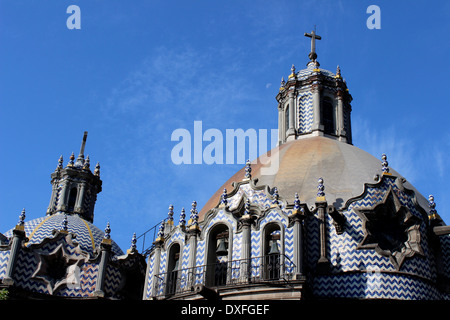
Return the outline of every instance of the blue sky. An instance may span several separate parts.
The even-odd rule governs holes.
[[[124,250],[129,247],[133,232],[140,234],[167,216],[169,204],[174,204],[176,220],[183,206],[188,212],[192,200],[196,200],[200,209],[209,198],[241,165],[176,165],[171,162],[172,132],[179,127],[193,130],[194,120],[202,121],[204,129],[273,129],[277,127],[276,96],[281,77],[288,77],[292,63],[300,70],[307,64],[310,41],[302,35],[312,30],[315,24],[322,39],[316,43],[321,67],[334,72],[339,64],[353,98],[352,107],[353,143],[378,158],[386,152],[390,165],[408,179],[425,196],[434,194],[438,212],[446,222],[450,222],[450,203],[445,200],[450,191],[448,183],[450,176],[450,139],[448,94],[450,66],[450,2],[446,1],[225,1],[106,1],[86,0],[10,1],[0,0],[0,169],[0,232],[5,232],[16,224],[22,208],[26,208],[27,220],[45,216],[51,193],[50,176],[62,154],[66,165],[72,151],[78,153],[84,130],[89,132],[86,148],[92,163],[100,162],[103,191],[98,195],[94,223],[103,230],[109,220],[112,229],[111,236]],[[70,30],[66,27],[67,7],[74,4],[81,8],[81,30]],[[366,8],[373,3],[381,8],[381,30],[368,30]]]

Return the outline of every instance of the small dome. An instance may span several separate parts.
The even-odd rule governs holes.
[[[332,204],[338,209],[343,208],[348,200],[363,194],[365,183],[374,183],[374,176],[382,174],[381,160],[352,145],[328,138],[317,136],[291,141],[271,150],[271,158],[279,156],[279,168],[268,174],[263,174],[268,165],[263,165],[262,162],[267,163],[265,159],[257,158],[256,164],[252,164],[252,179],[258,179],[257,185],[267,185],[271,188],[276,187],[281,198],[292,204],[297,192],[301,201],[310,207],[315,204],[317,193],[318,179],[323,178],[324,182],[326,199],[328,204]],[[199,213],[200,222],[208,210],[215,207],[219,202],[223,189],[233,190],[232,183],[242,181],[245,174],[245,166],[234,175],[212,196]],[[421,207],[428,210],[428,201],[406,181],[404,186],[414,191]],[[390,173],[400,178],[399,174],[390,168]]]
[[[316,67],[314,63],[315,62],[310,62],[307,64],[307,68],[299,70],[300,71],[296,72],[297,80],[302,80],[307,78],[314,72],[315,72]],[[328,70],[320,68],[318,65],[317,68],[321,71],[317,71],[324,75],[333,78],[337,77],[336,76],[334,73]]]
[[[79,245],[82,250],[88,253],[92,256],[96,250],[100,245],[104,235],[104,232],[89,222],[81,218],[77,215],[67,215],[67,231],[76,235],[75,240]],[[25,231],[28,239],[27,246],[40,243],[47,238],[53,238],[53,230],[62,230],[65,216],[64,214],[59,213],[57,214],[50,215],[25,222]],[[123,253],[119,246],[112,240],[112,252],[116,255],[123,255]],[[8,230],[4,235],[9,238],[13,235],[12,230]]]

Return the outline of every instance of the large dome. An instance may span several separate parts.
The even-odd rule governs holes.
[[[90,254],[92,256],[98,247],[99,248],[104,235],[104,232],[91,223],[81,218],[77,215],[67,215],[67,231],[76,235],[75,240],[83,251]],[[25,222],[25,231],[28,239],[27,246],[40,243],[45,239],[54,237],[53,230],[62,230],[63,222],[66,215],[59,213],[35,219]],[[123,253],[119,246],[112,240],[112,250],[115,255],[123,255]],[[8,230],[4,235],[9,238],[12,237],[12,230]]]
[[[325,137],[317,136],[291,141],[271,150],[271,160],[279,156],[279,168],[272,174],[262,174],[262,168],[268,167],[266,160],[259,158],[252,163],[252,179],[258,178],[257,185],[267,185],[271,188],[276,187],[280,196],[292,204],[296,192],[302,202],[306,202],[310,207],[316,202],[318,179],[323,177],[327,204],[332,204],[338,209],[343,208],[348,200],[363,193],[365,183],[374,183],[375,174],[381,175],[381,160],[362,150],[350,144],[344,143],[337,140]],[[212,196],[199,213],[199,220],[202,220],[208,210],[218,205],[224,187],[230,192],[233,188],[233,182],[240,182],[244,177],[246,168],[242,168],[218,189],[216,193]],[[405,187],[414,190],[420,205],[427,210],[429,202],[406,181]],[[390,169],[391,174],[401,177],[395,170]]]

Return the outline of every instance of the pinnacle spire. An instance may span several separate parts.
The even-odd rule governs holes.
[[[86,143],[88,131],[84,131],[84,133],[81,146],[80,148],[80,152],[77,158],[76,163],[77,166],[83,166],[84,164],[84,151]]]

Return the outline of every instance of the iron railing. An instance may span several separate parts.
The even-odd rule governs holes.
[[[247,259],[243,259],[224,262],[218,262],[214,264],[205,265],[182,269],[155,275],[153,281],[153,291],[152,296],[160,298],[169,297],[178,294],[190,292],[194,291],[197,286],[202,285],[209,287],[235,286],[252,283],[289,282],[293,277],[296,272],[296,266],[289,258],[281,254],[274,254]]]
[[[137,246],[141,247],[141,253],[146,257],[148,256],[153,249],[154,245],[153,242],[155,241],[157,233],[159,229],[159,226],[167,220],[167,218],[166,218],[152,227],[136,238],[137,242]],[[142,242],[142,245],[139,243]]]

